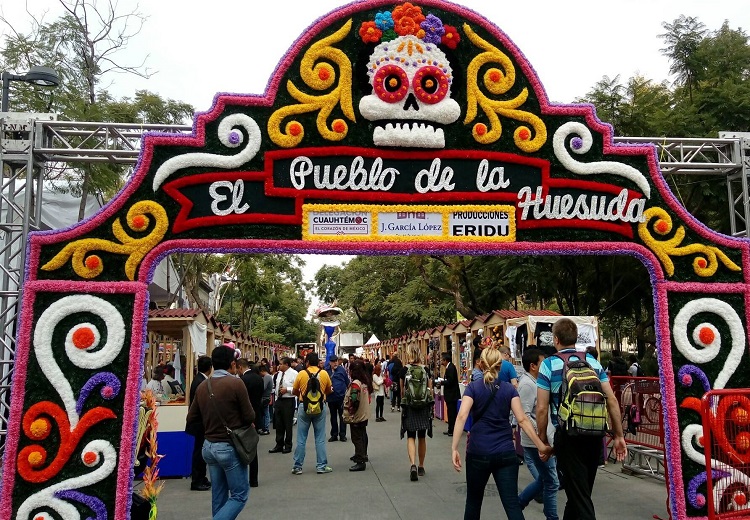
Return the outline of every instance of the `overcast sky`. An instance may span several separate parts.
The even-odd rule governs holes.
[[[241,1],[237,0],[154,0],[140,3],[139,11],[149,17],[141,33],[132,40],[118,58],[119,63],[137,65],[148,55],[146,65],[156,73],[148,80],[122,75],[110,76],[104,83],[115,96],[132,96],[137,89],[147,89],[162,96],[190,103],[199,111],[209,109],[215,92],[262,94],[276,65],[295,40],[317,19],[346,3],[334,0]],[[637,72],[657,82],[669,78],[667,61],[659,51],[665,45],[658,35],[664,32],[661,22],[671,22],[682,14],[697,17],[710,30],[718,29],[726,19],[732,28],[750,27],[750,11],[747,0],[580,0],[573,2],[538,0],[531,2],[492,0],[464,0],[459,3],[477,12],[495,24],[512,39],[536,70],[552,101],[569,102],[585,94],[605,75],[613,77],[619,74],[623,83]],[[24,2],[36,17],[46,12],[45,21],[53,21],[62,11],[56,0],[6,0],[0,9],[4,17],[20,31],[29,27]],[[339,264],[341,259],[330,257],[307,257],[307,279],[324,263]],[[136,1],[120,0],[122,10],[135,8]],[[7,33],[7,27],[1,27],[0,34]]]

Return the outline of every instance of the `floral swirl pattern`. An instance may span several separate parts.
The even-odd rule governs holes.
[[[121,314],[112,304],[100,298],[89,295],[74,295],[64,297],[50,305],[41,315],[34,331],[34,351],[41,370],[58,393],[67,412],[70,429],[75,428],[79,420],[76,400],[69,382],[56,362],[53,352],[52,340],[55,327],[65,318],[73,313],[86,312],[101,317],[106,326],[107,338],[105,344],[100,346],[100,335],[96,326],[86,323],[78,324],[71,329],[66,336],[65,351],[71,361],[78,367],[88,369],[99,369],[111,363],[121,351],[125,341],[125,324]]]
[[[317,123],[317,130],[323,138],[330,141],[340,141],[348,134],[348,124],[342,119],[334,119],[329,129],[327,120],[338,105],[349,120],[355,121],[352,99],[352,66],[348,56],[341,50],[332,46],[348,36],[353,23],[350,19],[335,33],[314,43],[303,57],[300,66],[301,79],[311,88],[318,91],[332,89],[328,93],[316,96],[304,93],[295,86],[291,80],[287,82],[287,89],[290,94],[299,104],[291,105],[278,109],[268,120],[268,129],[269,135],[274,143],[285,148],[290,148],[298,145],[304,137],[304,126],[295,119],[287,122],[282,132],[280,128],[286,118],[318,110]],[[337,78],[333,63],[338,67],[340,77]]]
[[[673,228],[672,217],[661,207],[651,207],[644,212],[644,221],[638,227],[638,234],[643,241],[656,255],[663,265],[668,276],[673,276],[675,268],[670,256],[679,256],[698,255],[693,261],[693,269],[698,276],[705,277],[713,276],[718,270],[719,262],[732,271],[740,271],[741,267],[737,265],[717,247],[698,244],[680,246],[686,235],[685,227],[681,226],[676,230],[673,237],[662,240],[655,238],[648,229],[654,220],[653,228],[656,233],[663,236],[671,232]]]
[[[468,24],[464,24],[464,30],[472,43],[485,51],[473,58],[467,70],[467,110],[464,123],[469,124],[476,119],[479,106],[489,121],[489,128],[483,123],[474,124],[471,134],[478,143],[487,144],[496,142],[502,136],[502,124],[497,114],[530,125],[534,132],[534,137],[529,126],[519,126],[514,132],[514,144],[524,152],[537,152],[547,140],[547,131],[544,123],[536,114],[518,109],[528,98],[528,89],[524,88],[513,100],[497,100],[486,96],[479,86],[480,69],[485,65],[493,63],[499,64],[501,68],[491,67],[482,75],[483,85],[490,94],[497,96],[507,93],[515,83],[516,76],[515,67],[507,55],[477,35]]]
[[[115,221],[112,226],[114,235],[120,242],[119,244],[108,240],[88,238],[69,243],[52,259],[40,268],[50,272],[60,268],[72,257],[71,263],[75,273],[85,279],[93,279],[100,275],[104,268],[103,261],[98,255],[89,253],[98,250],[118,254],[128,255],[125,267],[125,273],[129,280],[133,280],[138,266],[149,251],[162,240],[168,229],[169,220],[163,207],[152,201],[140,201],[133,205],[127,213],[127,223],[129,228],[137,232],[145,231],[150,223],[149,214],[154,217],[154,226],[149,234],[141,238],[133,238],[125,232],[119,220]]]
[[[103,503],[97,498],[78,492],[71,494],[70,490],[91,486],[101,481],[114,471],[117,460],[117,454],[112,444],[104,440],[93,440],[84,447],[81,456],[81,460],[86,467],[96,468],[90,473],[71,478],[48,487],[31,495],[21,504],[16,515],[16,520],[52,520],[56,518],[46,512],[34,512],[44,507],[49,508],[66,520],[81,520],[81,515],[75,506],[62,499],[67,498],[84,504],[95,513],[95,520],[106,520],[106,509],[102,507]]]

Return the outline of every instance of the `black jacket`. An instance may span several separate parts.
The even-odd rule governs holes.
[[[443,393],[445,401],[458,401],[460,398],[460,393],[457,370],[454,364],[451,362],[446,366],[445,370],[443,386]]]
[[[257,415],[262,408],[261,404],[264,387],[264,382],[261,375],[250,370],[242,374],[241,378],[248,392],[251,404]]]
[[[196,394],[198,387],[208,378],[202,373],[198,371],[191,384],[188,400],[189,398],[188,405],[190,404]],[[193,421],[195,422],[186,424],[186,433],[198,437],[202,438],[204,434],[204,427],[202,421]]]

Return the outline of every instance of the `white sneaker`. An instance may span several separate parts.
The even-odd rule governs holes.
[[[395,407],[392,406],[391,409],[391,413],[394,413],[395,411]]]

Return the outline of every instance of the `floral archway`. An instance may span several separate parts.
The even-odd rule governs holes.
[[[211,110],[196,117],[193,136],[149,135],[134,175],[122,192],[95,217],[64,231],[34,233],[30,240],[17,349],[8,440],[4,459],[0,517],[26,520],[50,510],[65,518],[128,518],[131,491],[138,396],[148,302],[147,286],[157,261],[172,251],[286,252],[336,254],[628,254],[638,258],[648,267],[654,291],[671,513],[676,518],[705,517],[705,460],[702,450],[702,420],[697,400],[710,389],[747,387],[748,242],[715,234],[690,216],[666,188],[652,147],[613,144],[610,126],[598,122],[590,105],[552,105],[529,62],[500,29],[474,12],[437,0],[409,3],[376,0],[348,5],[318,20],[295,42],[279,65],[265,94],[256,96],[217,95]],[[730,489],[749,478],[737,470],[718,477],[717,489]],[[727,441],[726,451],[745,454]],[[714,416],[716,429],[726,419]]]

